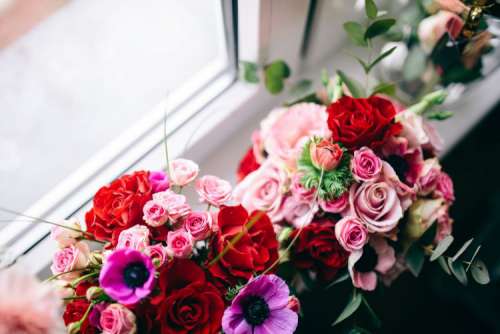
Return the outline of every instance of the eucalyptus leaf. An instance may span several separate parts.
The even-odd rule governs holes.
[[[366,96],[366,94],[361,84],[354,79],[347,76],[343,71],[339,70],[338,69],[337,73],[349,90],[351,94],[354,98],[362,98]]]
[[[387,18],[385,19],[380,19],[376,21],[373,22],[367,29],[364,35],[364,40],[372,39],[376,37],[384,34],[391,29],[391,28],[396,22],[396,20],[392,18]]]
[[[267,89],[270,93],[274,95],[278,94],[283,91],[284,86],[284,82],[282,78],[278,78],[270,76],[266,76],[265,79],[265,85]]]
[[[242,79],[247,82],[252,83],[258,83],[259,81],[258,70],[258,66],[257,64],[252,62],[243,61],[240,63],[241,73]]]
[[[328,86],[330,79],[328,71],[325,69],[324,68],[321,72],[321,80],[322,84],[325,88],[328,87]]]
[[[463,245],[452,258],[452,260],[453,262],[457,260],[467,249],[470,246],[474,239],[472,238],[471,238],[463,244]]]
[[[355,45],[365,47],[368,45],[366,40],[365,39],[365,29],[362,25],[357,22],[351,21],[344,23],[343,27],[347,34],[351,40]]]
[[[368,65],[366,69],[365,68],[366,73],[368,73],[382,60],[390,55],[396,50],[397,46],[394,47],[386,51],[381,54],[372,62]]]
[[[365,329],[358,326],[353,327],[348,333],[349,334],[371,334],[371,332]]]
[[[439,258],[438,256],[438,262],[441,267],[445,273],[449,274],[447,275],[452,275],[452,274],[449,267],[448,267],[446,259],[444,257],[440,256]]]
[[[366,14],[369,19],[374,19],[377,17],[378,13],[378,9],[374,1],[372,0],[365,0],[365,10]]]
[[[338,317],[332,324],[332,326],[334,326],[348,318],[357,311],[361,304],[362,300],[362,294],[355,291],[352,296],[351,299],[344,309]]]
[[[377,86],[374,87],[372,92],[371,95],[382,94],[388,95],[389,96],[394,96],[396,92],[396,85],[393,83],[380,82]]]
[[[427,57],[424,51],[418,46],[415,46],[411,48],[403,66],[403,76],[406,81],[412,81],[420,78],[426,69],[427,63]]]
[[[453,242],[454,240],[453,236],[449,235],[448,235],[439,242],[439,243],[433,251],[431,256],[430,259],[431,262],[436,260],[437,259],[442,255],[443,255]]]
[[[423,248],[417,243],[414,243],[408,250],[406,256],[406,261],[409,269],[412,274],[416,277],[418,277],[422,269],[424,264],[425,256]]]
[[[452,274],[461,284],[466,285],[467,285],[468,281],[466,272],[461,261],[454,262],[453,263],[452,258],[448,258],[447,262]]]
[[[454,114],[453,112],[449,111],[434,111],[430,112],[425,114],[425,115],[427,119],[441,121],[445,120],[453,116]]]
[[[270,76],[284,79],[289,77],[291,73],[290,69],[286,62],[284,60],[278,59],[269,64],[265,66],[265,72],[266,76]]]
[[[489,283],[490,282],[490,278],[488,270],[486,266],[482,261],[478,259],[479,260],[475,260],[471,267],[471,274],[474,280],[479,284],[484,285]]]
[[[363,295],[362,299],[363,303],[368,311],[372,320],[373,326],[376,328],[380,328],[382,324],[381,320],[380,319],[377,315],[373,309],[369,304],[365,297]]]
[[[350,277],[348,272],[346,272],[331,283],[325,288],[328,289],[332,287],[349,279],[349,277]]]

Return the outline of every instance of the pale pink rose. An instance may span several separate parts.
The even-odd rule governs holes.
[[[188,232],[183,229],[179,229],[168,233],[167,238],[167,251],[169,255],[174,257],[181,258],[187,258],[192,252],[193,245],[193,241],[191,236]]]
[[[266,158],[264,154],[264,145],[262,140],[261,131],[257,130],[253,132],[251,137],[253,153],[258,164],[262,164]]]
[[[231,184],[227,181],[212,175],[205,175],[196,181],[196,191],[200,197],[200,201],[218,207],[231,199],[232,192],[232,188]]]
[[[423,146],[424,149],[428,149],[436,154],[440,152],[444,149],[444,142],[438,131],[436,129],[432,124],[424,120],[423,125],[426,133],[429,140],[427,144],[426,142]]]
[[[119,234],[117,245],[116,244],[116,249],[128,248],[136,250],[141,251],[145,250],[148,245],[150,244],[149,235],[150,234],[149,230],[146,226],[142,225],[135,225],[123,231]]]
[[[287,108],[278,109],[271,112],[266,121],[261,128],[261,134],[265,149],[268,154],[270,159],[285,163],[290,169],[295,169],[297,160],[305,143],[313,136],[324,137],[328,137],[330,132],[327,126],[327,115],[325,107],[310,103],[300,103]]]
[[[103,331],[102,334],[134,334],[137,332],[136,319],[134,313],[124,306],[120,304],[110,304],[101,312],[100,319],[100,325]]]
[[[314,218],[314,214],[318,211],[318,206],[316,202],[304,200],[300,200],[290,195],[284,202],[282,210],[285,220],[296,228],[300,228],[309,225]]]
[[[430,54],[439,40],[440,40],[445,33],[449,33],[452,39],[456,39],[459,35],[464,25],[464,21],[457,15],[451,12],[445,11],[441,11],[436,14],[422,20],[418,28],[418,34],[422,48],[426,53]]]
[[[334,143],[330,140],[326,139],[322,139],[322,140],[318,142],[312,141],[309,147],[309,152],[311,159],[312,164],[318,169],[326,171],[330,171],[334,169],[338,166],[342,159],[343,155],[343,150],[338,144]]]
[[[191,212],[191,208],[187,202],[187,200],[185,196],[174,192],[170,190],[153,194],[153,200],[158,202],[165,208],[168,213],[168,217],[172,220],[175,221],[186,216]]]
[[[417,180],[418,194],[422,196],[427,196],[435,190],[439,177],[441,173],[441,167],[436,157],[432,159],[425,160],[423,164],[421,169],[420,174]]]
[[[63,248],[68,247],[76,243],[79,239],[83,237],[83,232],[82,226],[79,221],[75,218],[70,218],[70,219],[59,222],[59,226],[53,226],[51,230],[51,238],[58,243],[59,248]]]
[[[382,161],[370,148],[366,147],[362,147],[354,152],[353,157],[351,160],[351,170],[354,178],[359,182],[365,181],[365,182],[378,180],[377,179],[382,170]]]
[[[354,287],[367,291],[374,291],[377,285],[377,278],[378,274],[385,274],[393,267],[396,262],[395,252],[393,248],[389,246],[386,240],[380,237],[373,237],[367,245],[361,250],[353,251],[350,255],[348,261],[348,270],[352,280]],[[364,256],[368,256],[372,259],[369,261],[358,262]],[[366,267],[369,265],[373,265],[370,267]]]
[[[178,186],[184,186],[188,184],[194,180],[198,176],[199,172],[199,166],[194,162],[190,160],[184,159],[177,159],[170,162],[170,176],[172,183]]]
[[[236,201],[240,202],[243,207],[249,212],[258,211],[265,211],[273,222],[279,222],[283,217],[281,210],[283,196],[287,187],[288,179],[286,171],[271,160],[267,160],[260,168],[251,173],[241,182],[235,188],[233,194]]]
[[[151,245],[145,248],[144,253],[151,258],[157,267],[159,267],[163,265],[167,260],[168,259],[168,255],[167,248],[165,247],[161,244],[154,244],[156,245]]]
[[[170,182],[168,176],[165,172],[161,171],[151,171],[149,174],[149,180],[152,187],[153,193],[164,191],[170,188]]]
[[[351,213],[361,219],[366,225],[370,233],[381,233],[388,232],[396,227],[403,215],[403,211],[401,205],[397,192],[389,183],[382,181],[380,182],[369,182],[358,185],[356,184],[350,187],[350,196],[349,200]]]
[[[335,225],[335,234],[338,241],[341,245],[346,251],[351,252],[361,250],[368,240],[368,233],[364,224],[359,218],[347,216],[338,221]]]
[[[388,163],[384,161],[383,164],[381,180],[383,180],[392,186],[396,191],[400,200],[403,211],[406,211],[411,205],[416,197],[416,192],[417,186],[411,187],[405,183],[401,181],[396,173],[392,167]]]
[[[329,200],[319,199],[319,204],[322,210],[326,212],[339,214],[345,211],[347,208],[349,204],[349,192],[347,191],[341,195],[337,198]]]
[[[429,138],[425,129],[424,125],[424,121],[423,117],[417,114],[411,110],[406,110],[396,115],[396,119],[402,126],[402,130],[399,135],[407,139],[409,148],[416,148],[421,146],[429,142]]]
[[[314,196],[315,196],[316,190],[315,188],[307,189],[302,185],[301,180],[303,174],[299,173],[295,173],[297,174],[294,174],[291,180],[290,190],[291,192],[294,197],[300,200],[313,200]]]
[[[434,199],[421,199],[416,200],[408,210],[408,218],[407,222],[404,226],[403,235],[405,240],[412,242],[418,240],[441,216],[446,215],[448,211],[448,207],[442,198]]]
[[[212,215],[208,212],[191,212],[184,222],[185,229],[189,232],[192,237],[194,241],[204,240],[206,238],[211,234],[212,230],[213,221],[212,220]]]
[[[442,196],[445,200],[449,202],[453,202],[455,199],[453,182],[449,175],[444,172],[441,172],[438,177],[436,187],[436,193],[440,196]]]
[[[144,205],[143,210],[143,220],[150,226],[154,227],[158,227],[164,224],[168,221],[169,215],[167,210],[162,201],[157,200],[154,199],[149,201]]]
[[[80,271],[76,271],[79,269],[83,269],[87,267],[89,260],[90,251],[87,243],[81,241],[63,249],[58,250],[53,256],[53,262],[51,266],[51,270],[54,275],[58,275],[67,272],[69,273],[60,276],[61,279],[68,280],[72,280],[80,276]]]

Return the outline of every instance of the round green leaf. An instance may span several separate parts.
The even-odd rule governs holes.
[[[378,9],[374,1],[372,0],[365,0],[365,8],[366,14],[369,19],[374,19],[377,17],[378,13]]]
[[[452,258],[448,258],[448,265],[453,275],[461,284],[466,285],[467,285],[468,281],[466,272],[461,261],[454,262],[453,263]]]
[[[475,260],[470,269],[471,270],[471,274],[473,278],[478,284],[485,285],[489,283],[490,282],[490,278],[488,270],[485,264],[480,260]]]
[[[454,240],[453,236],[449,235],[442,239],[433,251],[431,256],[430,259],[431,262],[436,260],[437,259],[443,254],[444,254],[453,242]]]
[[[396,22],[396,20],[392,18],[388,18],[386,19],[381,19],[374,22],[368,27],[364,36],[365,39],[371,39],[387,32]]]
[[[280,59],[274,61],[265,67],[265,72],[266,76],[278,78],[287,78],[289,77],[291,73],[290,69],[286,63],[286,62]]]
[[[343,27],[347,34],[351,40],[355,45],[364,47],[368,45],[365,39],[365,29],[362,25],[357,22],[350,21],[345,23],[344,23]]]

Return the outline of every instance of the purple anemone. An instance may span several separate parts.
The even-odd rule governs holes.
[[[120,303],[127,305],[134,304],[151,293],[154,285],[155,277],[155,268],[153,262],[149,257],[142,253],[133,249],[124,248],[116,250],[108,257],[103,266],[100,273],[99,280],[100,285],[108,296]]]
[[[223,316],[222,323],[224,333],[229,334],[290,334],[294,332],[298,323],[298,314],[287,307],[290,292],[288,287],[282,279],[274,275],[263,275],[252,280],[243,288],[239,292],[232,302],[231,306],[226,309]]]

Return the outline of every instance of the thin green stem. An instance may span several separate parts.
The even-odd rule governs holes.
[[[87,274],[80,277],[71,282],[71,286],[74,287],[75,287],[81,282],[89,278],[91,278],[99,275],[99,272],[94,272]]]
[[[481,245],[479,245],[476,249],[472,257],[468,263],[467,264],[466,271],[467,273],[470,268],[477,255],[478,254],[480,249],[481,249]]]
[[[80,269],[76,269],[60,273],[51,276],[44,281],[44,283],[50,282],[51,281],[57,278],[66,274],[71,273],[83,271],[87,270],[89,268],[84,268]]]

